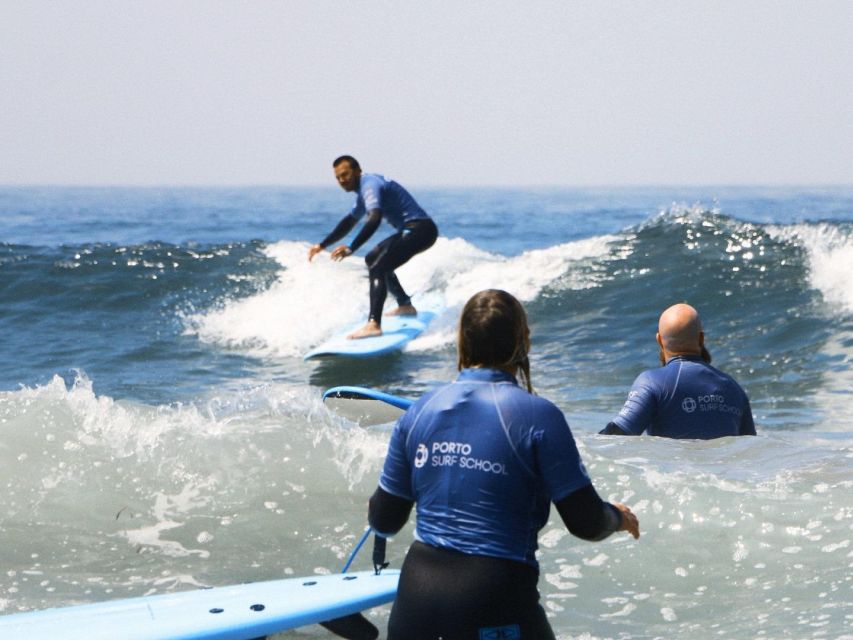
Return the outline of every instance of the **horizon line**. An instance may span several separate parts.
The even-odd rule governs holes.
[[[726,182],[632,183],[545,183],[510,184],[478,183],[422,183],[407,181],[407,185],[419,189],[483,189],[506,190],[520,189],[524,190],[547,189],[674,189],[719,188],[822,189],[836,189],[853,188],[853,182],[804,182],[800,183],[784,182]],[[231,183],[179,182],[172,183],[76,182],[42,182],[0,183],[0,189],[36,188],[147,189],[317,189],[325,188],[338,189],[334,181],[310,183],[284,183],[262,182]]]

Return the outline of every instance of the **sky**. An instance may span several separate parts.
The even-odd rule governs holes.
[[[345,152],[358,158],[365,170],[384,174],[405,184],[433,186],[790,185],[853,184],[853,1],[624,1],[331,1],[319,0],[243,1],[0,0],[0,185],[333,185],[331,161]]]

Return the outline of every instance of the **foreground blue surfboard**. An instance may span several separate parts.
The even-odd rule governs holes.
[[[382,323],[383,334],[379,336],[352,340],[346,336],[363,326],[364,322],[349,327],[342,331],[308,352],[304,357],[305,360],[323,357],[366,357],[377,356],[401,349],[410,341],[419,335],[425,330],[436,314],[431,311],[421,311],[415,316],[390,316],[383,318]]]
[[[149,596],[0,616],[0,639],[12,640],[247,640],[310,624],[336,619],[392,601],[396,593],[399,571],[387,570],[378,575],[368,571],[288,579]]]
[[[364,387],[354,386],[339,386],[328,389],[323,395],[323,400],[328,401],[332,399],[371,400],[378,401],[399,409],[406,411],[415,401],[411,399]]]
[[[363,387],[353,386],[338,386],[327,390],[323,395],[324,404],[339,415],[362,425],[372,425],[385,424],[396,421],[411,405],[414,400]]]

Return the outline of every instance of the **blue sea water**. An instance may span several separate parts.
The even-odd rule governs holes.
[[[402,353],[365,361],[303,361],[302,354],[339,328],[367,315],[367,280],[358,256],[335,264],[323,255],[308,264],[307,247],[324,236],[350,207],[351,196],[330,188],[0,188],[0,537],[5,578],[0,585],[0,613],[189,588],[338,570],[365,526],[365,504],[376,483],[391,426],[359,425],[324,408],[319,396],[326,387],[352,383],[412,397],[455,375],[454,328],[462,303],[483,287],[507,288],[526,304],[532,326],[534,386],[565,411],[599,492],[635,508],[644,534],[637,542],[616,535],[599,545],[572,539],[555,516],[541,535],[542,600],[559,638],[852,638],[853,488],[853,188],[411,189],[441,228],[438,243],[397,272],[417,305],[441,310],[429,331]],[[759,438],[687,442],[596,435],[618,410],[635,375],[657,364],[656,321],[665,306],[684,299],[700,309],[714,363],[737,377],[751,397]],[[411,525],[388,546],[398,568],[411,536]],[[319,627],[284,635],[328,637]],[[388,608],[370,614],[383,627]]]

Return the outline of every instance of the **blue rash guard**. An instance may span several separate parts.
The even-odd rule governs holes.
[[[637,377],[621,410],[612,423],[628,435],[639,435],[646,431],[649,435],[676,438],[710,439],[719,437],[756,434],[752,413],[747,395],[734,379],[705,362],[700,356],[676,356],[667,361],[665,366],[643,372]]]
[[[428,215],[402,186],[392,180],[387,180],[383,175],[365,173],[361,175],[355,206],[351,210],[348,215],[356,222],[362,218],[367,212],[377,209],[381,210],[384,219],[398,231],[403,231],[405,224],[415,220],[428,219]]]
[[[400,418],[394,430],[379,485],[390,494],[417,504],[416,539],[429,545],[466,554],[502,558],[525,563],[539,569],[535,557],[538,531],[547,523],[551,501],[557,501],[591,483],[566,420],[560,410],[549,401],[522,390],[512,375],[496,369],[463,369],[455,382],[443,386],[422,397]]]

